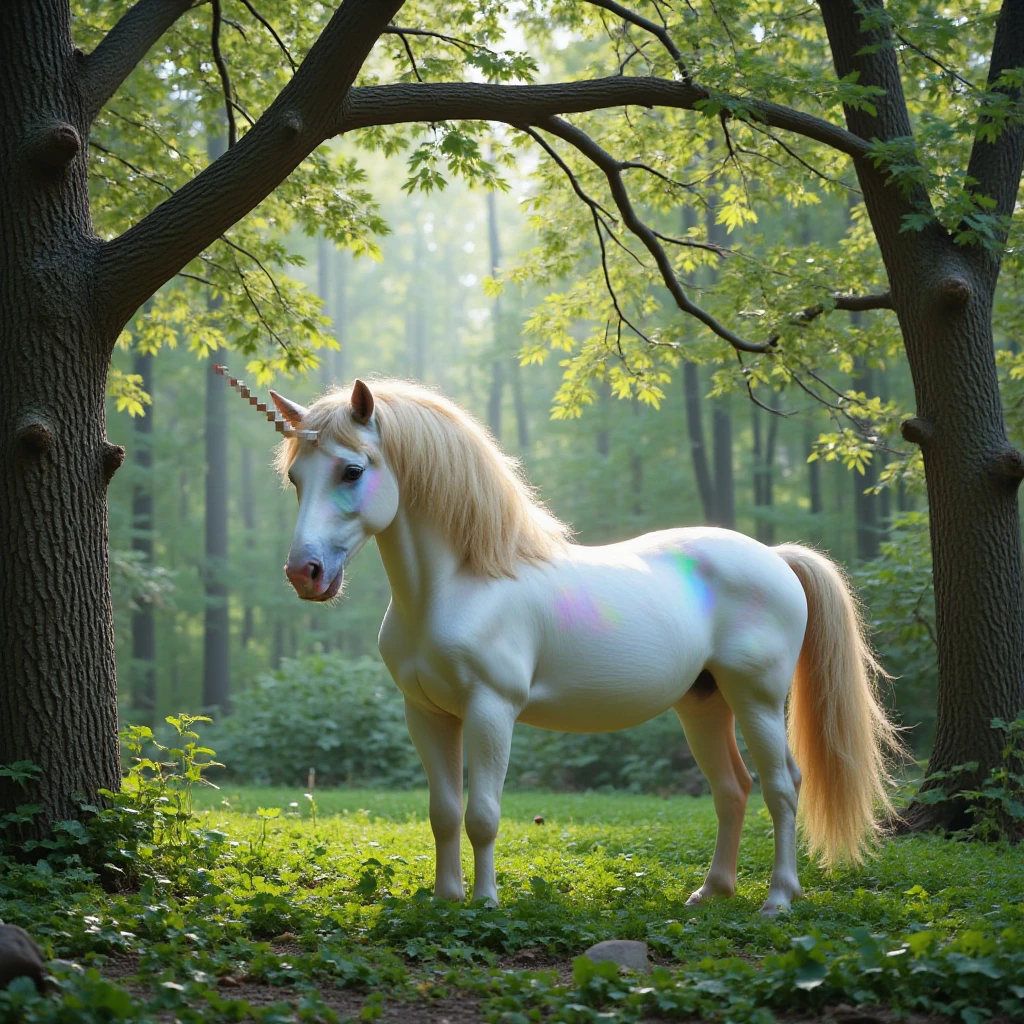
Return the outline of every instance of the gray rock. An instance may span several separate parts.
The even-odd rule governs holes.
[[[45,964],[41,950],[29,934],[23,929],[15,925],[0,924],[0,989],[6,988],[10,982],[16,978],[24,976],[30,977],[35,983],[38,990],[43,991],[45,987]]]
[[[648,955],[648,948],[645,942],[640,941],[612,939],[597,943],[585,951],[584,955],[594,962],[612,962],[631,970],[643,972],[649,970]]]

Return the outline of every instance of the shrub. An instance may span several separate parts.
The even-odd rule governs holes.
[[[235,714],[205,734],[232,776],[242,781],[270,785],[302,785],[310,768],[315,768],[320,785],[361,785],[398,788],[425,785],[424,773],[405,726],[403,700],[382,663],[370,658],[351,660],[337,654],[316,654],[285,662],[280,670],[262,678],[239,702]],[[595,735],[562,734],[521,726],[516,727],[507,784],[520,788],[575,789],[613,788],[649,792],[699,792],[702,785],[674,712],[622,733]]]

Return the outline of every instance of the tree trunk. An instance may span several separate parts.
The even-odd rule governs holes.
[[[880,550],[881,529],[879,519],[879,497],[870,491],[877,485],[880,470],[879,461],[880,457],[878,452],[866,466],[863,475],[854,471],[850,474],[853,486],[857,552],[858,561],[864,562],[878,557]],[[871,397],[873,388],[873,375],[871,369],[859,358],[855,363],[854,377],[852,383],[853,390]],[[851,320],[859,321],[861,313],[851,313]]]
[[[68,4],[55,0],[0,4],[0,93],[3,97],[4,129],[0,134],[0,681],[0,765],[27,759],[41,768],[40,781],[28,795],[8,780],[0,780],[0,814],[26,802],[39,803],[48,822],[76,816],[79,795],[92,802],[101,788],[118,789],[120,777],[112,613],[108,581],[106,488],[124,453],[105,438],[105,389],[112,338],[92,305],[92,273],[95,247],[88,201],[85,144],[89,127],[77,80]]]
[[[206,450],[205,507],[205,554],[203,577],[206,604],[204,622],[203,707],[217,709],[223,714],[230,713],[230,630],[227,581],[229,568],[228,535],[228,440],[227,390],[222,379],[206,371],[205,446]]]
[[[510,367],[514,408],[517,430],[517,439],[521,455],[525,455],[529,449],[529,428],[528,415],[523,390],[521,373],[518,359],[513,355],[510,360]]]
[[[501,296],[496,294],[492,301],[491,317],[492,321],[492,376],[488,404],[488,424],[495,439],[500,441],[502,434],[502,408],[504,396],[505,376],[505,358],[502,350],[500,325],[501,311]],[[495,193],[491,189],[486,195],[487,224],[488,228],[490,273],[493,278],[497,274],[501,259],[500,244]]]
[[[147,567],[153,566],[153,505],[152,438],[155,400],[144,415],[134,419],[135,460],[140,472],[132,492],[132,550],[139,553]],[[152,603],[144,602],[133,612],[131,622],[132,648],[132,707],[141,724],[153,725],[156,708],[156,623]],[[133,362],[133,372],[141,377],[141,387],[153,398],[153,354],[136,352]]]
[[[903,230],[904,210],[929,203],[919,189],[902,193],[886,181],[884,170],[863,159],[855,167],[884,260],[914,384],[917,415],[903,425],[904,437],[922,448],[929,501],[938,656],[937,732],[928,772],[946,770],[970,760],[979,763],[977,772],[963,775],[957,785],[972,785],[1000,762],[1003,737],[989,726],[993,717],[1014,718],[1024,703],[1024,607],[1018,489],[1024,470],[1024,457],[1006,441],[992,338],[992,307],[1000,260],[999,251],[957,244],[936,220],[919,230]],[[858,4],[821,4],[838,75],[858,74],[858,84],[883,88],[870,110],[846,108],[847,126],[863,138],[904,139],[912,134],[887,21],[874,19],[865,33]],[[979,186],[998,193],[998,203],[1011,210],[1020,179],[1022,148],[1011,133],[1005,141],[975,143],[969,169]],[[1005,5],[999,17],[991,71],[1015,64],[1023,30],[1019,5]],[[958,828],[970,822],[962,805],[955,801],[915,807],[908,817],[913,826]],[[880,0],[868,0],[866,8],[881,8]]]
[[[723,399],[715,403],[712,421],[715,494],[715,515],[713,521],[715,525],[729,529],[735,529],[735,489],[733,467],[733,450],[731,413],[726,403],[728,399]]]
[[[256,523],[255,518],[255,502],[252,483],[252,453],[250,447],[244,446],[241,453],[241,501],[246,550],[250,549],[255,540]],[[241,647],[247,649],[254,635],[254,609],[250,591],[247,587],[245,593]]]
[[[634,516],[641,516],[644,510],[643,495],[644,469],[642,449],[643,445],[635,440],[630,449],[630,468],[632,499],[631,511]],[[642,414],[642,406],[635,396],[632,400],[632,412],[635,422]],[[634,422],[634,430],[639,433],[639,423]]]
[[[325,236],[319,235],[317,241],[317,295],[323,303],[322,313],[327,316],[333,316],[333,304],[330,296],[331,268],[334,246]],[[320,376],[323,387],[329,387],[336,381],[332,357],[333,350],[326,350],[321,357]]]
[[[819,542],[822,534],[821,525],[823,509],[822,492],[821,459],[807,462],[808,500],[810,513],[815,519],[815,523],[810,529],[810,537],[813,542]],[[804,441],[805,459],[813,453],[813,445],[815,434],[813,423],[808,419],[805,420]]]
[[[778,433],[779,417],[767,413],[751,402],[753,439],[753,476],[755,535],[758,540],[767,545],[775,545],[775,523],[769,518],[772,513],[774,496],[774,461]],[[772,393],[771,408],[775,408],[777,403],[777,393]],[[764,429],[764,416],[771,418],[766,432]]]
[[[716,522],[715,499],[715,490],[709,466],[703,423],[699,370],[697,365],[689,361],[683,361],[683,383],[686,415],[694,473],[706,523]]]

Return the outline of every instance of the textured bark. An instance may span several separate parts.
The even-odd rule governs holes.
[[[710,470],[704,432],[700,388],[699,369],[696,364],[686,361],[683,366],[683,383],[686,415],[693,468],[704,515],[704,522],[715,523],[715,489]]]
[[[79,808],[75,793],[94,800],[100,787],[117,788],[119,781],[116,692],[111,609],[108,585],[106,486],[121,453],[105,437],[104,398],[110,343],[94,313],[92,268],[97,244],[92,232],[86,181],[87,112],[79,86],[67,0],[40,0],[34,3],[0,3],[0,93],[3,97],[4,129],[0,134],[0,681],[0,764],[29,759],[43,770],[33,799],[52,821],[74,816]],[[0,780],[0,812],[25,799],[24,793]]]
[[[132,493],[132,549],[138,552],[147,566],[153,566],[154,500],[152,466],[152,439],[155,408],[152,403],[144,415],[134,419],[135,459],[139,474]],[[152,603],[143,603],[133,612],[131,623],[132,649],[132,707],[139,723],[153,725],[156,707],[156,622]],[[132,371],[141,377],[141,386],[152,398],[153,394],[153,354],[135,353]]]
[[[1017,492],[1021,472],[1020,455],[1007,443],[994,360],[991,315],[999,261],[993,250],[957,246],[937,222],[921,231],[902,231],[902,215],[914,207],[927,208],[927,197],[916,190],[900,194],[869,161],[856,160],[857,172],[888,274],[914,384],[917,412],[904,434],[922,447],[929,498],[938,645],[937,735],[928,770],[936,772],[970,760],[980,762],[979,775],[1000,761],[1001,736],[989,726],[993,716],[1015,717],[1024,702],[1024,594]],[[883,26],[864,34],[855,2],[822,3],[821,7],[838,75],[857,73],[859,84],[881,86],[886,92],[875,100],[877,113],[846,109],[847,126],[861,137],[888,140],[912,135],[895,52]],[[991,144],[975,144],[969,171],[997,201],[997,212],[1010,213],[1016,196],[1024,153],[1018,128]],[[990,78],[1024,60],[1024,4],[1007,2],[999,18]],[[950,803],[917,808],[911,817],[917,826],[964,824],[963,809]],[[879,0],[867,0],[867,10],[880,6]]]

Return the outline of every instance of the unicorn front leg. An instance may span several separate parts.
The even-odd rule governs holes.
[[[508,765],[513,728],[518,711],[497,697],[480,695],[472,702],[464,718],[464,726],[468,761],[469,795],[465,818],[466,831],[474,850],[474,875],[473,898],[486,900],[495,905],[499,904],[494,865],[494,846],[499,827],[502,792]]]
[[[428,711],[407,699],[405,705],[408,730],[426,771],[429,789],[429,817],[435,841],[435,899],[462,901],[465,895],[460,856],[460,837],[463,807],[462,802],[463,773],[462,764],[462,723],[451,715]]]

